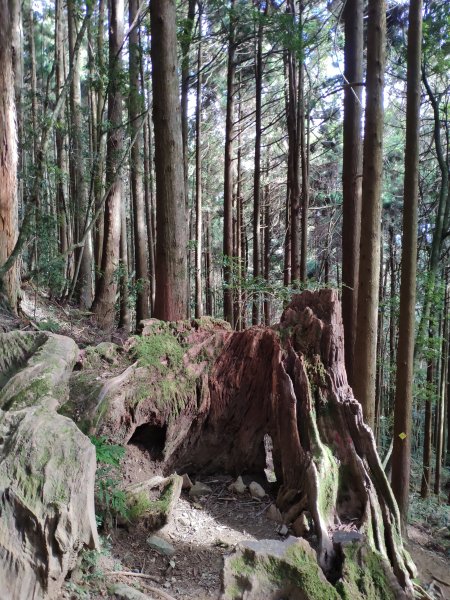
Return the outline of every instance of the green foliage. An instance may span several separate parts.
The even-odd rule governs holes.
[[[51,319],[46,319],[37,323],[39,330],[44,331],[48,331],[53,333],[57,333],[60,329],[60,327],[59,323]]]
[[[102,436],[100,437],[90,436],[91,442],[95,445],[98,465],[96,475],[96,496],[97,504],[100,509],[98,516],[99,525],[108,526],[113,517],[117,517],[119,515],[128,520],[128,514],[127,497],[125,492],[119,488],[120,481],[119,468],[125,454],[125,450],[123,447],[109,443],[106,437]]]

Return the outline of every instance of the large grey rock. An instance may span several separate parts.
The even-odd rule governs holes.
[[[226,558],[223,574],[223,591],[222,600],[278,600],[282,598],[292,600],[340,600],[340,595],[326,580],[317,562],[315,553],[305,540],[289,537],[286,541],[268,540],[242,542],[234,554]]]
[[[112,597],[116,600],[153,600],[151,597],[125,584],[121,583],[117,583],[109,586],[108,590]]]
[[[58,414],[56,410],[66,395],[68,378],[77,356],[77,347],[73,340],[47,333],[30,334],[13,332],[0,335],[0,386],[0,450],[0,600],[47,600],[57,596],[67,574],[74,567],[79,551],[85,547],[94,548],[98,545],[94,505],[94,486],[96,465],[95,448],[71,420]]]
[[[151,548],[155,550],[161,554],[168,556],[172,556],[175,552],[175,548],[168,542],[164,539],[155,535],[153,535],[147,538],[147,543]]]
[[[78,348],[76,344],[71,338],[46,332],[29,333],[15,331],[0,335],[0,407],[4,410],[16,410],[39,403],[45,396],[50,395],[57,401],[59,406],[67,394],[67,385],[78,355]]]

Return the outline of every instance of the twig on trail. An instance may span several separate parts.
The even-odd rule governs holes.
[[[257,517],[261,516],[264,512],[265,513],[272,504],[272,501],[269,502],[269,503],[265,505],[263,509],[257,513],[256,514]]]
[[[432,578],[437,581],[437,582],[442,584],[450,588],[450,582],[447,581],[439,578],[434,575],[432,575]]]
[[[176,600],[175,598],[166,592],[157,588],[152,587],[147,585],[146,588],[149,592],[158,596],[159,596],[165,600]]]
[[[109,571],[104,573],[106,574],[104,575],[111,576],[118,576],[135,577],[152,580],[153,581],[157,583],[160,583],[161,579],[156,576],[139,572],[125,571]]]

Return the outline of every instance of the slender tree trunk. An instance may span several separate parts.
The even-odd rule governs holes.
[[[202,31],[202,11],[199,5],[198,22],[198,31],[199,41],[198,46],[197,69],[196,111],[196,209],[196,236],[195,259],[195,317],[200,318],[203,314],[202,270],[202,191],[201,170],[202,162],[201,151],[201,139],[202,77],[202,45],[201,41]]]
[[[449,299],[448,270],[446,273],[446,285],[443,320],[442,352],[441,361],[441,379],[436,412],[436,441],[435,445],[436,449],[435,474],[434,493],[439,495],[441,486],[441,476],[443,460],[445,408],[447,397],[448,364],[449,360]]]
[[[130,328],[131,322],[129,304],[129,291],[128,287],[129,273],[129,257],[127,241],[126,205],[126,203],[122,201],[120,208],[121,229],[120,238],[120,279],[119,283],[120,287],[120,313],[118,326],[128,333],[130,332]]]
[[[181,50],[182,54],[181,63],[181,120],[183,151],[183,160],[186,194],[186,211],[188,211],[187,197],[188,181],[188,99],[190,83],[190,50],[192,34],[194,24],[196,0],[188,0],[188,7],[187,18],[183,20],[184,26],[181,44]]]
[[[104,165],[106,137],[103,131],[104,124],[104,120],[103,116],[105,99],[103,86],[101,77],[100,76],[97,85],[97,96],[96,117],[97,133],[96,138],[97,142],[95,162],[94,191],[96,211],[99,208],[103,193]],[[101,270],[104,236],[104,213],[102,210],[97,221],[94,232],[95,275],[96,289],[98,289],[99,280],[101,277]],[[104,67],[103,55],[104,39],[104,25],[106,0],[99,0],[97,37],[96,44],[97,71],[102,74]]]
[[[59,251],[62,255],[66,255],[68,248],[68,222],[66,188],[63,174],[67,172],[67,158],[65,148],[65,141],[64,124],[63,119],[59,119],[55,132],[56,162],[58,168],[56,184],[56,204],[58,220],[58,231]],[[55,7],[55,67],[56,95],[59,95],[64,84],[64,70],[63,5],[62,0],[56,0]],[[63,275],[67,276],[67,258]]]
[[[422,0],[410,0],[409,12],[407,75],[407,107],[405,160],[402,259],[400,297],[399,338],[397,354],[396,391],[394,413],[394,441],[392,459],[392,480],[393,490],[399,507],[405,533],[409,501],[409,482],[410,476],[413,388],[413,377],[416,295],[417,235],[417,222],[419,186],[419,130],[420,122],[422,15]]]
[[[152,0],[150,5],[152,38],[151,42],[153,98],[153,115],[155,139],[156,205],[157,234],[156,245],[156,292],[154,317],[164,320],[177,320],[186,318],[187,312],[186,216],[185,209],[185,181],[184,177],[179,92],[177,69],[176,8],[175,0]]]
[[[123,149],[122,108],[121,82],[122,64],[121,57],[124,33],[124,5],[123,0],[109,0],[109,78],[108,101],[108,116],[109,128],[107,142],[106,173],[106,185],[110,190],[105,204],[104,225],[104,236],[101,267],[101,275],[99,280],[93,309],[102,327],[108,330],[114,326],[115,318],[115,306],[117,291],[117,273],[119,265],[121,225],[122,184],[121,177],[117,177],[117,171],[120,167],[120,160]]]
[[[232,228],[233,220],[232,216],[233,198],[233,140],[235,135],[234,114],[235,72],[235,53],[236,49],[235,34],[235,16],[233,13],[235,0],[231,0],[229,37],[228,42],[227,96],[225,142],[224,173],[224,224],[223,243],[224,265],[224,317],[233,327],[233,292],[231,288],[232,282],[232,273],[233,241]]]
[[[343,189],[342,254],[342,308],[345,338],[345,362],[350,385],[353,387],[354,381],[353,375],[354,347],[356,336],[359,256],[361,216],[362,152],[361,125],[362,111],[363,49],[363,0],[346,0],[343,14],[345,30],[345,39],[344,54],[345,64],[344,75],[346,86],[344,92],[343,151],[343,169],[342,173]]]
[[[263,30],[263,21],[261,17],[261,1],[258,7],[258,14],[259,20],[257,36],[257,43],[255,65],[255,131],[254,170],[253,193],[253,277],[256,279],[260,277],[260,255],[261,233],[261,152],[262,122],[262,90],[263,62],[262,58]],[[257,296],[253,301],[252,316],[252,324],[259,324],[260,320],[260,303]]]
[[[15,97],[12,46],[12,17],[10,13],[8,0],[0,0],[0,216],[0,267],[4,264],[14,248],[17,237],[18,219],[17,188],[17,143]],[[16,262],[0,282],[0,304],[7,302],[13,310],[16,310],[19,290],[19,274]]]
[[[428,498],[430,487],[431,448],[432,449],[431,439],[432,433],[432,405],[430,395],[430,391],[434,383],[434,366],[432,358],[427,360],[427,383],[428,387],[425,405],[424,439],[423,444],[423,469],[421,485],[421,496],[423,499]],[[432,343],[432,327],[431,324],[429,333],[430,343]]]
[[[353,384],[356,398],[361,402],[366,423],[373,428],[374,424],[378,300],[380,240],[382,160],[384,70],[385,60],[386,13],[384,0],[369,0],[368,9],[368,30],[365,129],[364,138],[362,206],[357,325],[354,368],[359,377],[354,379]]]
[[[137,289],[136,294],[136,326],[141,320],[149,318],[149,295],[148,256],[144,190],[143,183],[142,134],[142,125],[145,118],[145,105],[139,82],[140,61],[139,26],[135,26],[129,34],[129,79],[130,83],[129,102],[130,135],[135,141],[131,149],[130,164],[130,179],[133,210],[135,273]],[[139,10],[140,0],[129,0],[129,25],[131,28]]]
[[[208,209],[207,213],[206,228],[206,243],[205,266],[205,285],[206,307],[206,314],[212,316],[213,316],[212,282],[212,256],[211,233],[211,214]]]
[[[269,183],[266,183],[265,188],[264,201],[264,241],[265,239],[264,248],[264,277],[267,286],[269,285],[270,269],[270,242],[271,238],[270,215],[270,192]],[[264,318],[266,326],[270,326],[270,296],[266,291],[264,301]]]
[[[300,141],[301,182],[302,180],[301,197],[301,241],[300,264],[300,281],[304,283],[307,281],[308,236],[309,189],[309,109],[307,100],[305,99],[304,72],[304,66],[302,61],[299,76],[300,95],[299,102],[300,125],[299,123]],[[301,12],[303,12],[303,3]],[[301,14],[301,20],[304,16]]]
[[[71,142],[70,165],[72,202],[75,208],[75,224],[76,234],[75,239],[77,243],[83,238],[85,227],[88,221],[88,192],[86,184],[83,152],[83,138],[81,94],[80,71],[80,62],[79,55],[74,56],[77,25],[76,8],[74,0],[68,0],[69,57],[74,71],[70,89],[70,120]],[[90,308],[93,301],[93,277],[92,268],[93,260],[91,235],[89,233],[83,246],[75,251],[76,261],[80,261],[79,275],[77,285],[79,302],[82,308]]]

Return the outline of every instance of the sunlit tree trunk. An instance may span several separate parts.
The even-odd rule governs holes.
[[[140,64],[139,26],[134,26],[130,32],[129,41],[129,78],[130,84],[129,101],[130,137],[135,140],[131,148],[130,165],[130,182],[133,207],[134,243],[135,275],[137,288],[136,293],[136,324],[149,317],[149,296],[148,257],[144,191],[143,182],[142,128],[145,117],[144,108],[144,99],[141,91],[139,78]],[[140,0],[129,0],[129,24],[131,28],[138,13]]]
[[[384,69],[385,61],[386,10],[384,0],[369,0],[368,10],[366,102],[363,160],[363,179],[360,254],[357,327],[354,368],[358,376],[353,382],[353,386],[356,398],[361,402],[366,423],[373,428],[374,423],[376,364],[380,241],[382,162]]]
[[[201,168],[202,164],[201,149],[201,113],[202,99],[201,95],[202,91],[202,45],[201,41],[202,31],[202,12],[199,7],[198,24],[198,34],[199,38],[197,64],[196,115],[196,195],[195,209],[196,213],[196,237],[195,260],[195,317],[200,318],[203,312],[202,273],[202,179]]]
[[[156,242],[156,292],[154,317],[164,320],[179,320],[187,317],[187,285],[185,187],[178,78],[177,71],[176,8],[175,0],[152,0],[150,5],[151,19],[151,34],[154,138],[155,142],[156,202],[157,237]]]
[[[233,325],[233,292],[231,288],[232,280],[232,267],[231,263],[233,255],[233,221],[232,217],[233,207],[233,142],[235,134],[234,119],[235,70],[236,69],[235,60],[235,17],[233,12],[235,0],[231,0],[230,26],[229,30],[228,47],[227,94],[224,169],[224,219],[223,242],[224,268],[224,319]]]
[[[17,237],[18,217],[17,194],[17,143],[15,97],[12,46],[12,17],[10,13],[8,0],[0,0],[0,267],[4,264],[14,248]],[[16,263],[6,274],[0,282],[0,304],[6,301],[12,309],[16,309],[19,290],[18,268]]]
[[[79,55],[75,57],[74,52],[77,27],[77,9],[74,0],[69,0],[67,4],[68,10],[69,59],[73,67],[73,76],[70,88],[70,122],[71,144],[70,160],[71,190],[72,202],[74,206],[75,218],[75,241],[78,242],[83,238],[85,226],[88,220],[88,192],[85,178],[84,149],[87,138],[82,126],[81,84],[80,79],[80,62]],[[93,301],[93,274],[92,270],[93,258],[91,234],[88,234],[83,246],[76,251],[76,260],[80,262],[80,266],[77,285],[79,303],[82,308],[90,308]]]
[[[363,0],[346,0],[343,13],[345,32],[344,56],[345,62],[344,75],[345,81],[343,131],[343,168],[342,172],[343,190],[342,253],[342,309],[345,337],[345,362],[350,385],[353,386],[353,357],[356,332],[360,233],[362,168],[362,148],[361,129],[362,107],[363,51]]]
[[[106,171],[106,187],[109,191],[105,204],[104,225],[104,233],[101,268],[101,273],[93,308],[100,324],[106,329],[113,328],[115,321],[115,306],[117,290],[117,274],[119,263],[121,224],[122,178],[116,174],[120,167],[120,160],[123,148],[121,77],[122,68],[121,53],[122,54],[124,5],[123,0],[109,0],[109,77],[108,100],[108,116],[109,128],[107,142]]]
[[[407,101],[403,223],[399,327],[399,338],[397,354],[396,387],[394,414],[394,440],[392,460],[392,485],[402,519],[404,532],[406,527],[409,498],[409,484],[410,476],[413,388],[413,375],[416,301],[417,233],[419,182],[419,142],[421,79],[422,6],[422,0],[410,0],[409,14],[407,74]]]

